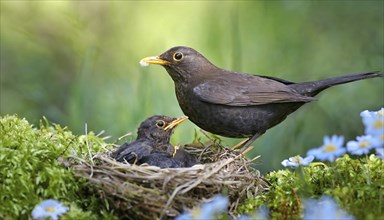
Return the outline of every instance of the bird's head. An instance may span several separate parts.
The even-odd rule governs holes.
[[[170,137],[174,130],[177,126],[188,118],[187,116],[182,116],[178,118],[171,117],[165,116],[156,115],[148,118],[140,124],[137,134],[137,139],[144,138],[152,140],[158,143],[168,144],[170,140]]]
[[[198,52],[191,48],[183,46],[178,46],[170,49],[158,56],[148,57],[141,60],[140,63],[141,65],[145,66],[149,64],[155,64],[163,66],[167,71],[175,82],[187,82],[194,78],[204,78],[209,76],[200,75],[215,72],[210,70],[216,68],[211,62]]]

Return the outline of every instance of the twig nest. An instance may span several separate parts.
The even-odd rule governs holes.
[[[145,164],[139,166],[115,161],[107,153],[99,153],[93,156],[93,161],[87,163],[83,160],[79,163],[73,165],[76,175],[88,179],[92,187],[104,198],[108,200],[110,205],[122,218],[133,219],[157,219],[177,216],[186,209],[192,208],[196,206],[206,199],[211,197],[219,193],[227,193],[230,199],[230,211],[235,210],[238,204],[246,198],[260,193],[264,191],[268,188],[268,184],[262,179],[260,173],[250,166],[252,161],[247,159],[238,153],[232,151],[220,149],[221,147],[217,145],[212,145],[207,147],[201,146],[184,146],[187,151],[198,158],[201,163],[189,168],[173,168],[163,169],[153,166],[149,166]]]

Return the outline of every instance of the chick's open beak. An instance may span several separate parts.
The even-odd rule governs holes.
[[[171,129],[175,127],[184,121],[188,119],[188,117],[186,116],[182,116],[178,118],[173,121],[164,128],[164,130],[166,130]]]
[[[161,57],[155,56],[151,57],[149,57],[143,58],[140,62],[141,65],[144,66],[148,66],[150,64],[167,65],[171,64],[172,63],[168,61],[160,58]]]

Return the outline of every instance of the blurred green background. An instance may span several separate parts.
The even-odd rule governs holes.
[[[62,124],[78,134],[83,134],[86,122],[89,130],[99,132],[103,130],[112,137],[111,142],[128,132],[134,132],[125,141],[135,138],[136,128],[141,121],[153,114],[176,116],[182,115],[174,94],[173,82],[161,66],[140,67],[139,62],[141,58],[160,54],[169,48],[178,45],[185,45],[195,48],[219,67],[243,72],[274,76],[297,82],[313,80],[351,73],[384,69],[384,1],[172,1],[7,1],[1,0],[1,114],[17,114],[36,124],[43,115],[51,121]],[[372,79],[335,87],[320,94],[318,100],[303,107],[282,123],[269,131],[254,143],[255,149],[250,155],[262,154],[262,162],[255,167],[264,171],[281,168],[280,162],[287,157],[298,154],[305,155],[307,149],[320,146],[324,135],[340,134],[350,140],[364,132],[359,113],[365,109],[376,110],[384,105],[384,79]],[[173,137],[173,143],[189,143],[193,140],[196,127],[190,121],[180,126]],[[232,145],[241,140],[224,138],[224,144]]]

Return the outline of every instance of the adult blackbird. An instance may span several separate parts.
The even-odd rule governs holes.
[[[130,143],[125,143],[118,148],[111,156],[120,162],[126,161],[130,163],[140,162],[142,163],[147,162],[142,160],[143,158],[148,156],[156,152],[160,153],[164,153],[170,156],[174,154],[174,147],[170,143],[170,137],[174,130],[176,126],[187,119],[188,117],[184,116],[177,118],[172,117],[155,115],[150,117],[141,123],[138,129],[137,135],[137,139]]]
[[[221,69],[213,64],[202,55],[193,49],[188,47],[178,46],[170,49],[159,56],[145,58],[140,61],[141,65],[156,64],[162,65],[174,81],[177,99],[182,110],[189,119],[201,128],[212,133],[228,137],[251,137],[243,146],[243,150],[248,146],[268,129],[280,123],[290,114],[306,103],[314,100],[314,96],[323,90],[336,85],[369,78],[383,77],[383,72],[369,72],[353,74],[309,82],[296,83],[270,76],[252,75]]]

